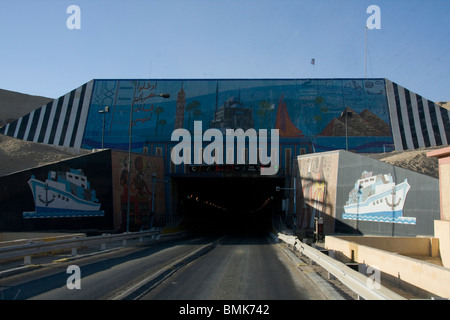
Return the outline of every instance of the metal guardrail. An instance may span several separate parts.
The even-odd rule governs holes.
[[[25,257],[25,264],[29,264],[31,261],[31,256],[37,254],[45,253],[57,250],[72,249],[72,255],[76,255],[76,248],[95,245],[99,244],[103,246],[103,244],[120,241],[125,241],[130,239],[141,238],[151,236],[159,238],[160,234],[160,230],[147,230],[149,231],[132,232],[113,235],[106,235],[87,237],[76,237],[72,239],[50,241],[48,242],[30,242],[26,244],[9,246],[0,248],[0,260],[3,260],[21,257]]]
[[[400,295],[379,284],[377,287],[373,286],[371,279],[347,266],[343,263],[336,260],[316,249],[308,245],[303,243],[295,236],[290,236],[279,233],[277,238],[292,246],[301,253],[322,267],[326,270],[359,296],[367,300],[408,300]]]

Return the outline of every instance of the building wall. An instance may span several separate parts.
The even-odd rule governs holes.
[[[305,155],[299,157],[294,161],[293,174],[296,178],[298,194],[297,209],[297,228],[301,230],[312,230],[314,226],[314,217],[323,218],[324,224],[324,232],[331,235],[334,231],[334,229],[337,177],[339,161],[339,154],[335,152],[325,152],[325,153]]]
[[[450,138],[450,111],[427,99],[391,81],[386,79],[386,87],[394,142],[396,150],[411,150],[425,147],[447,145]]]
[[[46,104],[27,115],[1,128],[0,133],[23,140],[60,146],[64,146],[74,148],[80,148],[84,133],[84,129],[87,119],[87,114],[90,104],[92,89],[95,81],[90,81],[65,95]]]
[[[401,168],[361,155],[343,151],[339,151],[338,190],[336,200],[336,214],[335,233],[355,233],[377,235],[403,236],[434,235],[434,220],[439,218],[440,214],[439,201],[439,183],[438,179]],[[390,176],[396,185],[404,183],[409,185],[409,191],[403,196],[400,191],[396,191],[394,195],[390,194],[377,199],[374,204],[370,203],[372,214],[366,215],[345,215],[345,206],[354,195],[351,190],[355,188],[356,183],[366,171],[374,177],[378,175]],[[386,212],[385,206],[405,201],[402,210],[399,206],[395,209],[396,215],[394,219],[392,212]],[[359,209],[363,213],[362,202]]]
[[[336,151],[299,156],[292,176],[297,176],[297,219],[297,227],[307,231],[313,228],[314,217],[322,217],[324,222],[324,234],[331,234],[335,233],[392,236],[403,236],[434,235],[434,221],[440,217],[439,198],[439,180],[434,178],[395,166],[361,155],[341,150]],[[369,186],[378,179],[379,183],[386,182],[390,179],[397,186],[392,194],[392,186],[384,194],[380,192],[380,187]],[[402,186],[408,189],[406,193],[402,193]],[[365,204],[365,196],[369,199],[367,208]],[[355,212],[350,212],[352,203]],[[362,177],[363,181],[359,182]]]
[[[67,230],[96,229],[101,230],[113,230],[113,224],[111,161],[111,155],[110,150],[94,153],[39,167],[0,177],[0,231]],[[71,171],[81,169],[89,182],[90,190],[95,192],[95,197],[100,205],[99,210],[81,211],[75,207],[68,210],[56,210],[51,204],[68,197],[68,193],[61,192],[57,193],[51,188],[45,193],[34,195],[29,181],[34,178],[45,183],[52,171],[64,173]],[[44,208],[38,210],[37,206]],[[73,185],[69,189],[74,190]]]
[[[87,149],[100,147],[103,124],[103,115],[97,112],[109,105],[111,112],[106,115],[105,145],[110,148],[123,150],[128,148],[129,139],[130,110],[133,110],[132,127],[132,151],[142,152],[144,147],[161,142],[170,142],[173,129],[183,128],[192,132],[194,120],[201,121],[203,130],[214,128],[225,129],[220,126],[227,123],[234,128],[279,129],[281,141],[297,139],[309,147],[307,152],[332,150],[345,147],[345,134],[342,129],[338,135],[330,136],[325,129],[335,123],[346,106],[359,114],[367,109],[389,128],[389,116],[384,79],[363,80],[359,79],[323,79],[317,80],[303,79],[273,80],[274,79],[248,80],[95,80],[88,123],[85,132],[82,146]],[[382,135],[367,135],[365,130],[357,130],[354,137],[350,137],[349,146],[362,152],[372,152],[393,144],[390,131]],[[170,99],[164,99],[156,96],[161,93],[170,93]],[[227,106],[238,112],[223,112]]]
[[[96,149],[102,147],[102,136],[104,136],[104,146],[116,150],[128,150],[130,122],[132,131],[131,148],[134,153],[155,154],[161,152],[166,158],[166,173],[170,173],[170,149],[176,144],[170,140],[173,130],[182,128],[192,132],[194,121],[201,121],[203,131],[214,127],[224,130],[223,124],[234,125],[235,128],[278,129],[280,134],[280,163],[283,170],[293,163],[283,158],[290,153],[294,157],[303,153],[322,152],[347,148],[358,153],[413,149],[428,146],[447,145],[450,133],[449,111],[387,79],[215,79],[199,80],[101,79],[91,81],[1,128],[0,133],[25,140],[74,148]],[[350,111],[352,116],[346,119],[341,115],[344,110]],[[170,98],[166,99],[159,97],[159,93],[170,93]],[[111,109],[109,113],[98,113],[107,106]],[[183,172],[184,166],[176,169]]]
[[[310,147],[312,153],[346,148],[344,118],[339,116],[347,108],[353,112],[353,117],[348,120],[348,148],[357,152],[374,152],[412,149],[430,146],[447,145],[450,138],[450,111],[426,99],[387,79],[238,79],[222,80],[218,79],[202,80],[125,80],[93,80],[46,104],[27,115],[1,128],[0,133],[24,140],[76,148],[100,148],[103,131],[103,114],[97,113],[108,105],[111,111],[105,115],[105,143],[110,149],[127,150],[130,119],[130,110],[133,110],[132,129],[133,134],[132,149],[136,152],[143,152],[146,144],[161,141],[169,142],[172,131],[178,128],[192,129],[194,119],[202,121],[204,130],[222,123],[229,123],[234,119],[219,119],[222,114],[235,114],[223,112],[222,106],[232,106],[251,112],[251,118],[244,121],[233,120],[242,127],[247,123],[256,130],[278,128],[282,139],[302,138]],[[157,98],[158,93],[170,93],[170,99]],[[375,123],[388,130],[376,130],[370,126]]]
[[[131,161],[131,175],[128,174],[128,163],[129,157],[128,153],[113,151],[111,161],[112,168],[113,190],[114,229],[125,231],[126,227],[128,196],[128,190],[131,190],[130,197],[130,209],[129,230],[134,231],[138,230],[142,227],[159,226],[164,225],[165,221],[166,205],[166,182],[164,182],[164,159],[160,156],[150,156],[138,154],[132,154]],[[153,197],[153,183],[155,183],[155,214],[152,218],[151,213]],[[130,185],[128,189],[128,180],[131,176]],[[156,173],[156,180],[151,176]]]

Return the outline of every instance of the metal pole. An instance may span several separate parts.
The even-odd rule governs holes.
[[[346,149],[348,152],[348,119],[347,121],[348,116],[348,112],[346,110],[345,112],[345,116],[346,132]]]
[[[104,141],[105,125],[105,113],[104,111],[102,112],[103,116],[103,121],[102,136],[102,142],[101,149],[105,148],[104,147]]]
[[[365,79],[367,79],[367,26],[366,24],[365,31]]]
[[[153,221],[155,205],[154,206],[155,200],[155,190],[156,178],[156,174],[153,174],[152,177],[152,206],[150,220],[150,230],[153,226]]]
[[[293,186],[294,194],[294,198],[293,202],[294,204],[294,214],[296,214],[296,177],[294,177],[294,188]]]
[[[133,112],[134,100],[131,104],[130,108],[130,112],[129,133],[129,140],[128,161],[128,173],[127,190],[128,188],[127,195],[127,203],[126,232],[129,232],[130,208],[130,204],[131,184],[131,154],[132,134],[132,126]],[[136,93],[136,84],[135,86],[135,91]]]
[[[132,137],[132,124],[133,114],[134,98],[132,104],[131,102],[130,111],[129,136],[129,140],[128,161],[128,181],[127,186],[128,184],[127,206],[127,215],[126,232],[130,231],[129,230],[130,206],[131,180],[131,159]],[[154,95],[154,97],[170,98],[170,94],[166,93],[161,93],[163,94]],[[134,96],[135,98],[136,90],[136,85],[135,83],[135,88],[133,98]]]

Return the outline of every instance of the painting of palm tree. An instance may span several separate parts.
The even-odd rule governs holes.
[[[191,116],[193,115],[198,117],[199,115],[198,111],[195,110],[199,110],[201,104],[199,101],[195,100],[188,104],[186,108],[186,112],[188,112],[188,128],[191,129]],[[200,113],[201,115],[201,110]]]
[[[158,121],[158,124],[162,127],[161,132],[161,134],[164,134],[164,130],[165,126],[167,123],[167,121],[163,119],[162,119]]]
[[[160,124],[159,119],[160,115],[164,110],[165,109],[161,107],[157,107],[154,111],[154,112],[156,115],[157,116],[156,123],[155,135],[158,135],[158,125]]]
[[[259,103],[259,108],[257,112],[257,113],[260,118],[260,128],[268,128],[270,124],[271,118],[272,120],[272,115],[275,109],[274,105],[269,103],[268,101],[264,100]]]

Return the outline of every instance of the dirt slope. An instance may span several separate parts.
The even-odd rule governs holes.
[[[71,153],[62,151],[49,145],[24,141],[0,134],[0,176],[34,167],[43,165],[63,160],[73,157],[75,156]]]

